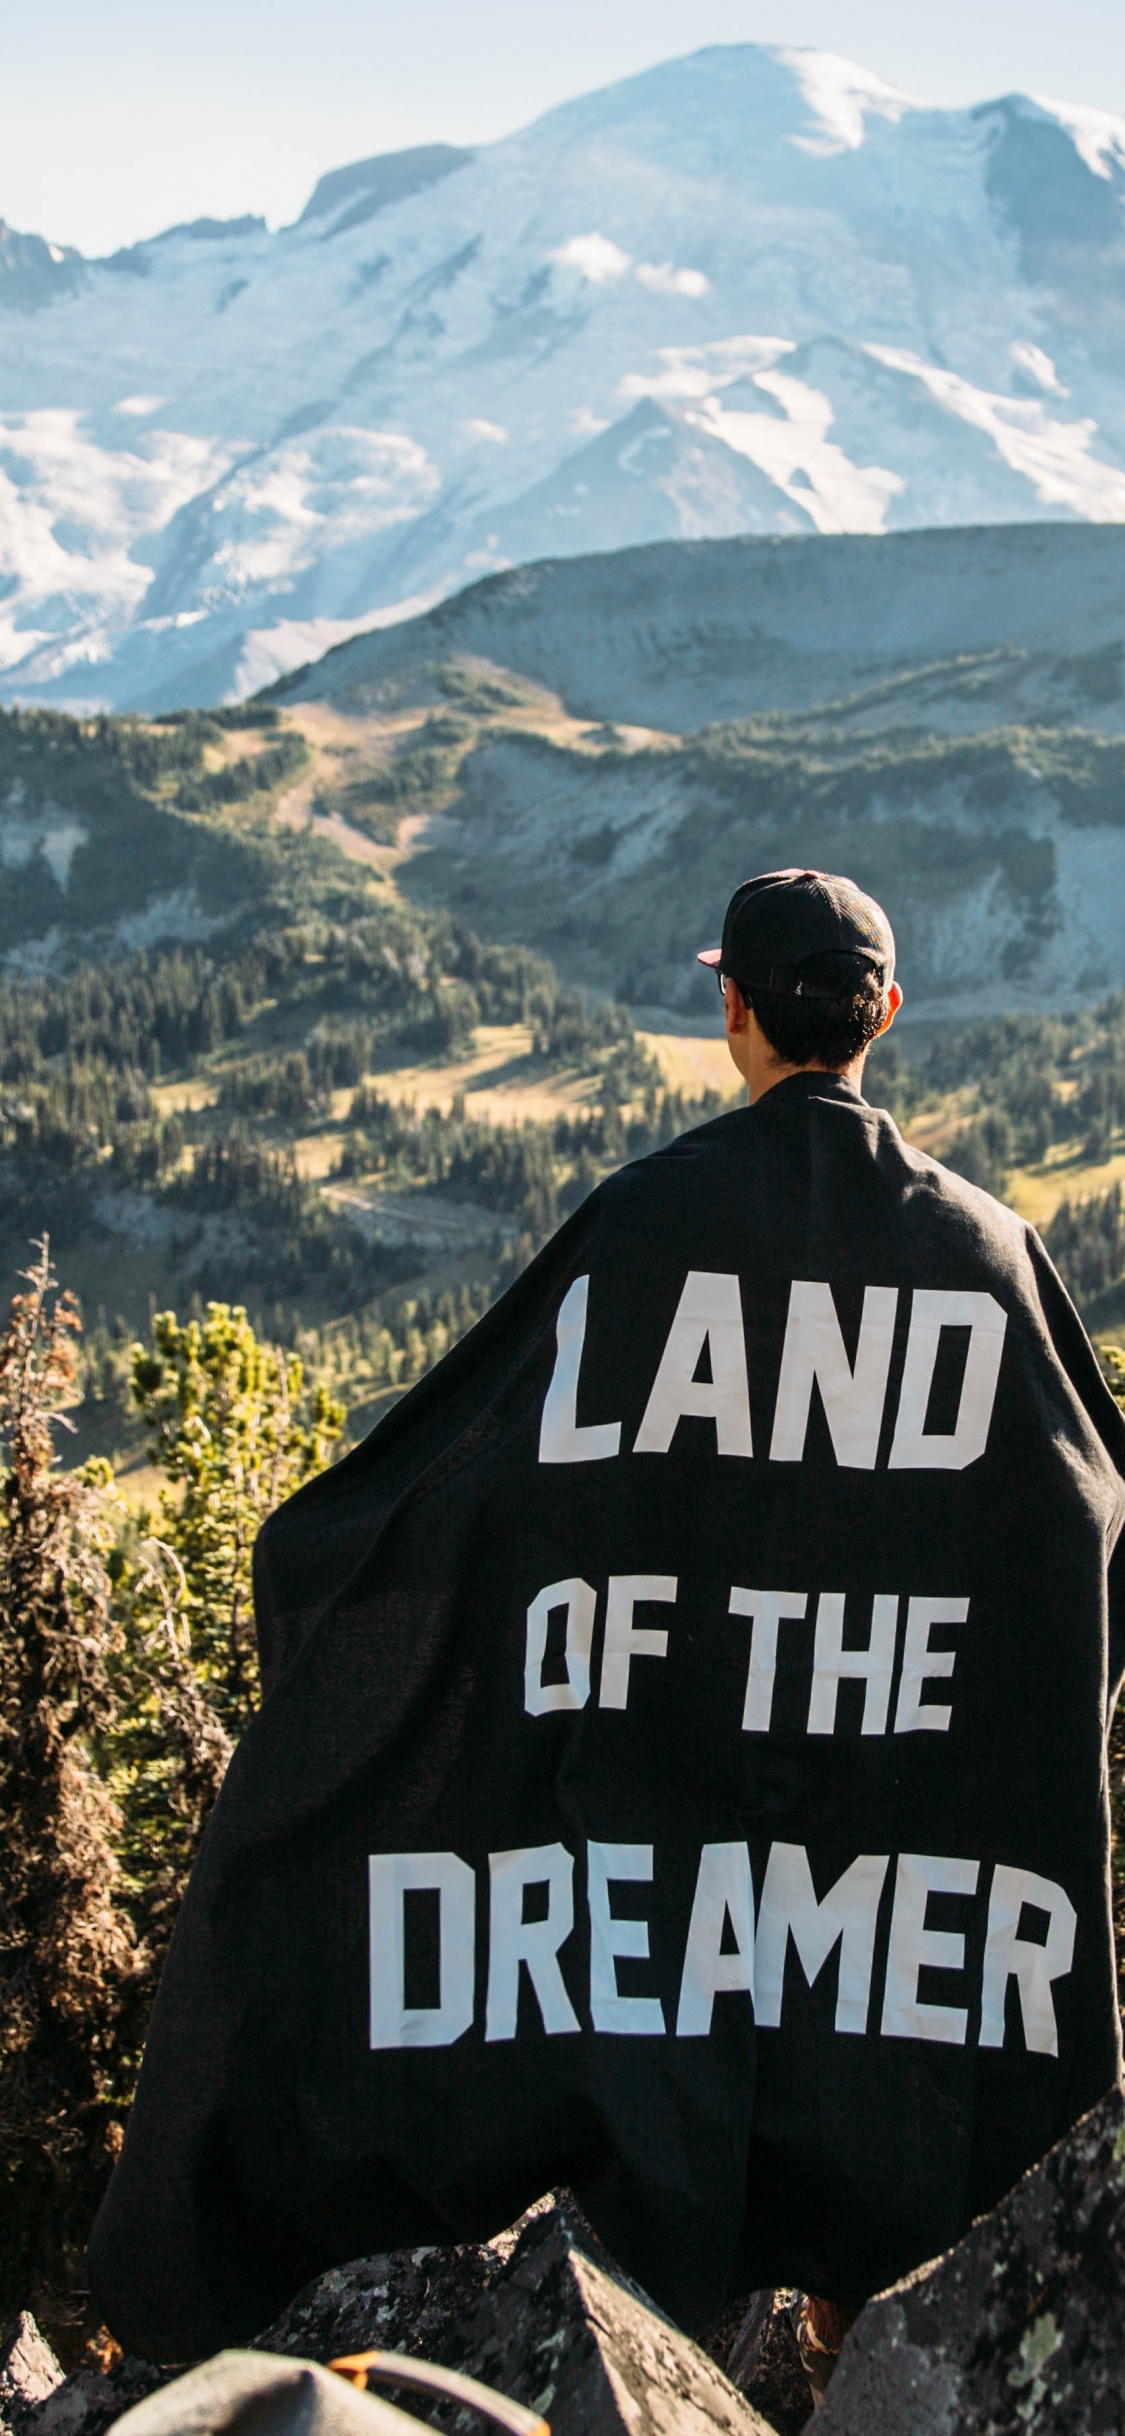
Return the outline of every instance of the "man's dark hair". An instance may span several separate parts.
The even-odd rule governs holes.
[[[788,1063],[801,1066],[816,1063],[835,1071],[844,1068],[876,1039],[887,1012],[887,987],[873,971],[856,984],[854,959],[828,954],[807,959],[806,980],[818,994],[774,993],[739,985],[746,1004],[751,1007],[771,1048]],[[824,994],[833,981],[846,978],[848,986],[840,995]]]

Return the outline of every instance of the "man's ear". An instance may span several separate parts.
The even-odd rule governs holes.
[[[724,999],[725,1023],[728,1037],[734,1037],[746,1031],[749,1021],[749,1012],[738,984],[728,976],[725,980]]]
[[[892,983],[888,993],[887,1012],[875,1037],[880,1037],[888,1030],[903,1002],[903,993],[897,981]]]

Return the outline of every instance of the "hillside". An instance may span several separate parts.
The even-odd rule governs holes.
[[[719,1105],[706,1066],[671,1043],[663,1066],[620,1005],[588,1006],[522,945],[492,945],[461,920],[410,906],[390,876],[396,855],[335,814],[303,810],[310,788],[363,789],[373,755],[361,736],[305,737],[267,705],[220,717],[77,722],[55,712],[0,713],[0,856],[7,874],[0,937],[0,1302],[12,1291],[33,1239],[48,1229],[59,1274],[78,1292],[93,1330],[81,1451],[129,1442],[123,1347],[155,1308],[241,1300],[273,1335],[311,1345],[317,1368],[334,1368],[354,1408],[409,1381],[466,1325],[600,1175]]]
[[[850,869],[886,903],[899,937],[910,1019],[990,1008],[1074,1006],[1118,983],[1125,898],[1125,531],[1041,526],[896,536],[677,544],[539,565],[486,579],[419,618],[349,642],[273,687],[268,700],[314,739],[328,721],[364,744],[369,774],[342,793],[311,779],[305,793],[394,851],[395,885],[420,904],[450,908],[497,939],[522,941],[549,955],[569,981],[624,996],[664,1028],[710,1017],[709,985],[692,962],[740,872],[795,862]]]
[[[491,568],[665,538],[858,532],[1041,519],[1103,524],[1125,518],[1125,404],[1119,338],[1125,124],[1097,110],[1011,95],[968,111],[935,110],[828,54],[745,45],[704,50],[555,109],[528,129],[470,154],[435,145],[330,171],[292,229],[200,218],[96,263],[22,233],[0,230],[0,457],[10,515],[1,650],[8,698],[148,707],[237,697],[357,629],[431,603]]]
[[[788,723],[745,722],[682,739],[659,736],[592,747],[501,736],[465,756],[452,800],[416,837],[414,851],[398,870],[399,886],[424,904],[449,906],[502,939],[519,939],[552,957],[569,978],[601,992],[616,988],[632,1005],[710,1015],[713,983],[694,963],[695,947],[713,941],[734,877],[793,864],[848,871],[885,901],[894,925],[914,1017],[1077,1004],[1118,982],[1125,895],[1125,743],[1035,729],[1003,730],[970,739],[853,739]]]
[[[947,1018],[981,999],[956,979],[967,892],[992,855],[995,900],[1007,889],[1033,949],[1044,874],[1011,817],[1032,744],[1026,734],[955,738],[744,722],[684,736],[577,721],[542,687],[462,661],[444,664],[440,704],[349,714],[322,702],[148,722],[0,714],[0,845],[9,873],[0,992],[0,1293],[8,1293],[44,1227],[62,1277],[81,1294],[89,1331],[77,1455],[98,1449],[133,1467],[143,1456],[126,1395],[128,1341],[155,1308],[237,1301],[344,1396],[354,1431],[441,1354],[602,1175],[700,1120],[734,1094],[712,984],[685,1015],[642,1003],[647,988],[690,997],[693,947],[716,930],[734,840],[747,855],[770,840],[869,852],[900,926],[906,987],[917,996],[940,951],[946,1020],[900,1027],[872,1061],[871,1088],[922,1145],[1013,1200],[1042,1226],[1093,1322],[1113,1327],[1125,1313],[1125,1032],[1121,996],[982,1025]],[[1060,826],[1100,855],[1120,794],[1125,740],[1040,733],[1035,764]],[[947,815],[958,789],[979,833],[956,858]],[[1059,974],[1044,956],[1015,976],[1027,1005]],[[534,944],[557,936],[562,975]],[[475,889],[457,843],[475,837]],[[599,985],[589,999],[568,984],[576,971]]]
[[[8,882],[0,915],[0,955],[24,973],[159,941],[230,943],[268,914],[281,855],[292,878],[313,845],[343,850],[351,888],[393,889],[399,900],[552,959],[566,984],[625,999],[659,1032],[710,1021],[708,983],[693,962],[739,872],[794,861],[851,869],[886,902],[900,940],[909,1016],[1080,1005],[1118,983],[1125,894],[1125,530],[1043,526],[913,535],[675,544],[550,563],[486,579],[421,617],[347,643],[244,708],[124,724],[27,713],[0,734],[0,853]]]
[[[278,882],[282,859],[248,821],[220,817],[228,805],[260,805],[307,764],[308,750],[299,735],[281,730],[278,712],[266,708],[231,717],[190,715],[156,729],[97,720],[83,725],[51,713],[17,714],[0,722],[0,967],[29,974],[170,940],[198,942],[237,930],[262,912]]]
[[[679,731],[764,713],[813,711],[849,728],[920,727],[954,735],[1024,721],[1118,732],[1125,723],[1125,528],[1039,524],[862,537],[679,542],[548,561],[479,580],[430,611],[344,642],[276,683],[269,700],[327,700],[350,712],[393,708],[437,697],[437,671],[456,658],[492,662],[558,694],[573,716]]]

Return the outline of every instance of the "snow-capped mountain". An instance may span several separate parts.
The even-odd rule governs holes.
[[[1017,95],[967,111],[932,110],[846,62],[817,52],[741,46],[704,50],[552,111],[525,131],[472,154],[437,145],[328,173],[293,228],[200,220],[97,263],[0,225],[0,665],[7,698],[150,706],[243,693],[358,629],[409,614],[494,567],[675,536],[854,531],[1045,518],[1125,522],[1125,119]]]

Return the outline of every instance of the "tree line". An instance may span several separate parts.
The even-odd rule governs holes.
[[[363,1172],[364,1161],[417,1184],[472,1189],[520,1230],[542,1235],[574,1193],[563,1143],[539,1128],[510,1128],[496,1136],[457,1113],[445,1133],[378,1107],[364,1078],[398,1054],[439,1059],[467,1053],[479,1024],[526,1025],[543,1068],[576,1065],[598,1075],[601,1118],[578,1153],[580,1186],[587,1189],[599,1159],[620,1157],[615,1110],[640,1095],[652,1116],[661,1081],[625,1010],[562,987],[550,963],[516,944],[486,943],[452,920],[363,896],[342,910],[263,925],[224,944],[144,950],[71,970],[0,981],[0,1161],[11,1228],[21,1239],[46,1222],[61,1248],[90,1228],[107,1192],[139,1189],[166,1214],[203,1221],[203,1232],[178,1255],[183,1293],[222,1294],[251,1276],[265,1299],[314,1297],[342,1311],[404,1277],[405,1255],[380,1243],[297,1172],[291,1139],[334,1121],[347,1135],[337,1168],[344,1179]],[[164,1083],[208,1075],[211,1106],[187,1119],[160,1096]],[[236,1213],[242,1229],[237,1257],[205,1222]],[[299,1039],[287,1049],[258,1045],[280,1025]],[[351,1102],[332,1119],[333,1097],[344,1089]]]

